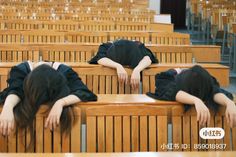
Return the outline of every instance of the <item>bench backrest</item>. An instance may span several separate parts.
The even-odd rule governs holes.
[[[109,106],[93,107],[86,109],[87,133],[87,152],[127,152],[150,151],[162,151],[161,144],[167,144],[167,108],[154,106],[132,105],[107,105]]]

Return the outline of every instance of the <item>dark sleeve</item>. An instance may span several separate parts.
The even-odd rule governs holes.
[[[23,83],[25,78],[28,74],[29,72],[25,66],[26,63],[22,63],[18,65],[11,68],[9,75],[9,79],[7,80],[8,86],[8,87],[2,91],[0,95],[1,95],[1,102],[5,101],[6,97],[11,94],[15,94],[16,95],[21,99],[23,99],[24,95],[23,87]]]
[[[80,98],[81,101],[95,101],[97,100],[97,96],[87,88],[87,86],[82,82],[81,77],[80,79],[76,72],[71,69],[73,68],[68,68],[68,69],[64,74],[67,79],[68,85],[71,91],[71,94],[75,95],[79,98]]]
[[[99,64],[96,62],[102,58],[106,57],[107,55],[107,53],[106,53],[109,47],[109,44],[105,43],[101,44],[103,45],[100,45],[97,53],[96,56],[95,56],[88,62],[91,64]]]
[[[170,69],[170,70],[156,74],[155,79],[155,93],[152,93],[148,92],[147,95],[153,98],[160,100],[174,101],[176,100],[175,98],[178,91],[178,89],[175,80],[175,76],[177,73],[174,69]]]
[[[232,93],[229,92],[221,88],[220,87],[219,83],[216,79],[216,78],[212,76],[213,82],[213,93],[212,91],[213,96],[218,93],[222,93],[226,95],[229,99],[233,100],[233,96]]]

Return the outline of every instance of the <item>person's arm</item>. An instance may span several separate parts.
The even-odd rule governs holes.
[[[176,101],[180,102],[181,103],[192,105],[195,105],[196,110],[197,114],[197,120],[198,120],[200,125],[203,125],[207,123],[210,124],[210,114],[209,110],[206,106],[202,101],[202,100],[186,92],[182,91],[178,91],[176,95]]]
[[[15,94],[11,94],[7,96],[1,113],[0,116],[0,133],[4,135],[9,135],[10,133],[14,128],[14,123],[15,123],[13,111],[14,107],[20,102],[20,98],[16,95]]]
[[[108,67],[110,67],[116,69],[119,81],[122,83],[125,82],[127,85],[128,79],[128,75],[126,71],[122,65],[106,57],[102,58],[98,60],[98,64]]]
[[[229,123],[230,127],[235,127],[236,125],[236,107],[234,102],[228,98],[225,94],[221,93],[218,93],[214,94],[213,100],[217,103],[221,105],[226,107],[226,111],[225,115],[228,123]]]
[[[56,101],[52,108],[53,109],[51,109],[46,121],[45,125],[46,129],[48,126],[52,131],[53,127],[55,129],[60,122],[61,112],[62,114],[63,107],[78,103],[78,102],[82,101],[75,95],[71,94],[72,95],[69,95]]]
[[[140,72],[144,69],[150,65],[151,65],[152,62],[149,56],[144,56],[143,58],[139,63],[134,69],[131,76],[131,84],[132,88],[136,88],[139,87],[140,79]]]

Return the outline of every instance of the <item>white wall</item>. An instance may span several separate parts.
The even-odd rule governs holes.
[[[151,10],[155,10],[157,14],[160,14],[160,1],[162,0],[149,0],[149,7]]]

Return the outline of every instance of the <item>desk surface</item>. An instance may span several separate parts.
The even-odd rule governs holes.
[[[232,152],[159,152],[161,153],[155,152],[148,152],[128,153],[65,153],[57,154],[59,153],[52,154],[48,153],[42,154],[39,153],[35,154],[25,153],[27,154],[19,153],[14,154],[12,153],[6,153],[0,154],[0,157],[42,157],[234,157],[236,156],[236,152],[234,151],[230,151]]]

